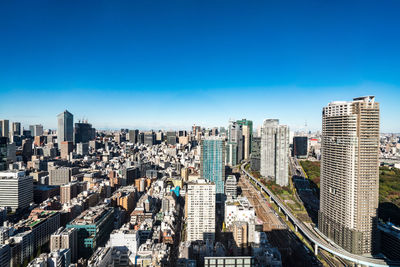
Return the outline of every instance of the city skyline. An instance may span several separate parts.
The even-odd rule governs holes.
[[[259,113],[252,117],[240,116],[234,118],[232,117],[227,117],[221,116],[221,121],[216,124],[207,123],[207,118],[214,118],[212,117],[204,117],[200,120],[192,120],[188,119],[186,124],[172,123],[164,123],[160,120],[155,119],[149,123],[132,123],[126,122],[118,123],[112,122],[108,124],[102,123],[100,118],[91,119],[84,115],[82,116],[75,116],[75,112],[71,111],[75,118],[74,123],[82,122],[86,121],[94,125],[97,129],[102,130],[137,129],[145,131],[148,130],[179,130],[181,129],[190,130],[193,125],[197,125],[205,128],[222,127],[228,128],[229,124],[229,121],[247,118],[253,120],[255,126],[252,131],[255,131],[262,126],[262,122],[265,118],[272,119],[279,119],[283,125],[288,125],[291,132],[300,131],[313,131],[311,132],[321,131],[322,120],[319,118],[319,126],[314,127],[314,125],[311,120],[305,119],[306,120],[289,119],[285,116],[280,116],[278,111],[273,112],[274,116],[263,116]],[[19,115],[21,116],[12,115],[6,116],[1,112],[0,113],[0,119],[5,119],[11,122],[20,122],[22,127],[29,130],[29,127],[35,124],[40,124],[45,129],[57,130],[57,117],[50,118],[48,115],[43,117],[30,115]],[[388,123],[383,124],[389,120],[381,114],[381,123],[380,125],[382,133],[400,133],[400,125],[393,123],[389,123],[389,127],[385,127]],[[389,118],[398,116],[398,114],[391,112]],[[373,94],[358,94],[358,96],[368,96]],[[324,104],[321,104],[321,108],[326,105],[333,101],[329,101]],[[337,101],[347,101],[344,97]],[[260,118],[260,120],[255,119],[253,117]],[[290,121],[293,123],[284,123]],[[49,114],[48,111],[43,113]],[[0,106],[0,111],[3,110]],[[381,103],[385,101],[380,101]]]
[[[289,9],[286,4],[256,1],[257,5],[230,1],[193,3],[159,2],[156,6],[145,3],[118,1],[114,4],[94,2],[79,3],[79,9],[74,2],[63,3],[63,9],[56,5],[47,5],[45,9],[39,4],[27,1],[23,6],[9,1],[2,4],[0,23],[4,41],[0,45],[0,99],[5,99],[0,106],[0,117],[28,124],[43,123],[45,128],[56,128],[55,115],[68,108],[77,118],[88,118],[95,128],[139,128],[143,129],[160,128],[170,129],[189,128],[193,123],[207,127],[225,125],[229,119],[251,118],[258,127],[264,118],[278,118],[293,129],[302,129],[306,120],[310,130],[321,129],[320,109],[334,99],[350,99],[355,96],[375,95],[382,106],[382,132],[400,132],[400,126],[396,123],[400,113],[397,102],[400,96],[399,59],[397,48],[400,44],[397,28],[399,20],[396,11],[399,3],[394,1],[384,2],[372,1],[368,3],[346,2],[324,3],[313,1],[308,5],[293,0]],[[239,105],[238,99],[247,100],[249,104]],[[46,104],[38,106],[38,100]],[[17,98],[18,110],[14,107]]]
[[[261,0],[145,1],[118,0],[110,1],[21,0],[0,2],[0,226],[0,267],[34,266],[81,267],[105,266],[210,267],[241,266],[264,267],[400,266],[400,30],[400,1],[325,1],[315,0],[265,1]]]

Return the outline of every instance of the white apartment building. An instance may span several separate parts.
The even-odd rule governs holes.
[[[288,171],[289,143],[289,129],[287,125],[279,125],[279,120],[275,119],[265,119],[261,131],[260,171],[261,176],[267,177],[275,181],[278,185],[283,186],[287,186],[289,183]]]
[[[216,210],[216,187],[214,183],[209,183],[202,179],[191,182],[188,185],[186,197],[187,205],[187,241],[206,240],[215,240]]]
[[[10,207],[13,211],[29,207],[30,203],[33,202],[33,178],[30,176],[26,176],[25,171],[2,171],[0,174],[0,207]]]

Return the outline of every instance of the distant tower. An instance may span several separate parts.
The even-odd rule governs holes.
[[[379,182],[379,103],[375,102],[375,96],[359,97],[350,102],[333,102],[323,108],[322,117],[322,151],[320,197],[320,208],[318,216],[318,227],[322,233],[349,252],[356,254],[375,254],[378,243],[377,234]]]
[[[68,141],[73,142],[73,131],[74,133],[73,124],[73,115],[69,112],[66,109],[65,111],[57,116],[58,122],[58,127],[57,134],[58,144],[60,144],[65,141]]]

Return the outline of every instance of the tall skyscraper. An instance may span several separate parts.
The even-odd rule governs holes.
[[[73,135],[74,131],[73,126],[73,115],[69,112],[66,110],[62,113],[60,113],[57,117],[58,121],[58,125],[57,134],[58,144],[60,144],[65,141],[68,141],[73,142]]]
[[[252,138],[251,147],[252,147],[251,150],[250,161],[251,169],[255,171],[260,171],[260,163],[261,153],[260,155],[261,147],[261,137],[254,137]]]
[[[373,96],[355,98],[348,102],[333,102],[323,108],[322,117],[322,148],[320,196],[320,209],[318,217],[318,227],[322,233],[349,252],[357,254],[366,254],[375,253],[378,247],[377,230],[377,216],[379,189],[379,105]]]
[[[218,137],[207,137],[201,140],[201,151],[200,176],[208,181],[215,183],[216,189],[217,201],[221,200],[224,193],[225,166],[224,162],[225,156],[225,142],[222,138]]]
[[[206,240],[215,240],[216,215],[216,188],[214,183],[207,182],[203,179],[198,179],[198,180],[188,183],[186,197],[187,209],[187,241]]]
[[[237,145],[237,153],[236,151],[237,158],[236,160],[237,164],[241,162],[242,159],[243,161],[243,153],[244,149],[243,144],[243,138],[242,125],[241,125],[234,121],[231,121],[228,128],[228,142],[231,143],[236,143]]]
[[[2,137],[6,137],[9,138],[9,120],[0,120],[0,134]]]
[[[137,130],[129,130],[129,140],[130,142],[135,144],[136,143],[138,142],[138,138],[139,130],[135,129]]]
[[[0,137],[0,171],[8,169],[7,168],[7,138],[5,137]]]
[[[156,142],[156,136],[154,132],[152,131],[148,131],[150,132],[145,132],[144,135],[144,144],[147,145],[151,146],[155,144]]]
[[[177,141],[177,139],[176,132],[172,132],[171,130],[171,132],[167,132],[166,134],[167,138],[167,144],[170,145],[176,145]]]
[[[39,136],[43,135],[43,126],[41,125],[31,125],[30,124],[29,129],[31,133],[31,136]]]
[[[289,130],[288,126],[284,125],[279,125],[279,120],[275,119],[265,119],[262,126],[261,135],[261,145],[260,174],[271,179],[275,180],[276,183],[281,186],[287,186],[289,183],[288,171],[289,141]]]
[[[253,123],[251,120],[243,119],[242,120],[238,120],[237,123],[242,126],[243,140],[244,145],[243,143],[244,148],[243,155],[244,159],[248,159],[250,158],[251,148],[251,144],[253,136]]]
[[[296,136],[294,137],[293,138],[293,156],[295,156],[299,158],[306,158],[308,153],[308,138],[305,136]]]
[[[17,136],[21,135],[21,123],[19,122],[13,122],[12,127],[12,132],[13,136]]]
[[[226,164],[230,166],[235,166],[238,164],[237,159],[238,159],[237,154],[238,150],[238,146],[236,142],[228,142],[226,143],[225,164]]]
[[[80,143],[87,143],[92,140],[95,139],[95,130],[96,129],[92,128],[92,124],[88,123],[86,121],[84,122],[75,123],[74,134],[74,140],[75,144]]]

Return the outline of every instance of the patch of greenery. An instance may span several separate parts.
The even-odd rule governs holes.
[[[306,160],[304,161],[300,161],[300,163],[302,167],[306,173],[309,179],[319,188],[320,186],[320,162],[318,161],[312,161]]]
[[[379,199],[381,203],[386,202],[390,202],[400,207],[400,170],[396,168],[382,167],[380,167],[379,174],[380,179],[379,180]]]

